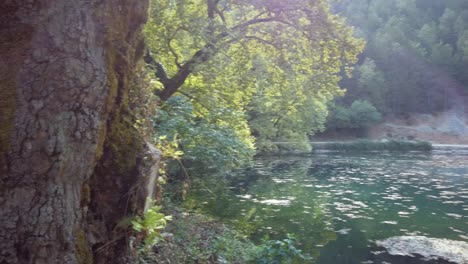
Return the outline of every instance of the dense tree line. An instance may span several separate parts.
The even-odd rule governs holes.
[[[350,106],[355,100],[367,100],[376,107],[379,112],[385,115],[398,115],[406,113],[433,113],[449,109],[459,95],[465,92],[468,79],[468,2],[464,0],[450,0],[446,1],[428,0],[343,0],[335,1],[333,11],[347,18],[347,22],[356,28],[357,35],[367,41],[366,48],[360,57],[359,64],[354,70],[352,78],[344,77],[340,85],[347,90],[345,97],[337,101],[338,106]]]

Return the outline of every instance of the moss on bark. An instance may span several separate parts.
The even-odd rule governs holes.
[[[93,263],[93,255],[92,253],[84,231],[78,228],[77,230],[76,228],[74,233],[75,239],[75,244],[76,256],[78,264],[88,264]]]
[[[127,233],[117,235],[114,223],[127,214],[132,214],[145,205],[132,196],[135,186],[141,179],[138,166],[145,155],[144,142],[133,127],[131,114],[127,109],[127,95],[134,69],[141,54],[142,39],[141,30],[146,18],[147,0],[80,0],[76,1],[60,0],[41,1],[0,1],[0,96],[0,235],[0,263],[133,263],[135,248],[130,247]],[[105,243],[105,249],[97,251]]]

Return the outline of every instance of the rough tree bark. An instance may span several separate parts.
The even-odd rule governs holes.
[[[0,263],[130,263],[134,260],[135,244],[128,231],[117,228],[119,222],[124,216],[142,212],[147,194],[145,183],[158,158],[158,153],[141,140],[132,125],[132,118],[127,106],[127,96],[134,68],[144,49],[140,28],[146,20],[148,0],[1,0],[0,8]]]

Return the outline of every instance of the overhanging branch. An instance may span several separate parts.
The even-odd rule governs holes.
[[[250,40],[255,40],[264,44],[272,46],[278,50],[281,50],[281,48],[274,43],[270,41],[254,36],[245,36],[242,38]]]
[[[163,84],[169,80],[167,73],[164,68],[164,66],[153,58],[150,53],[148,49],[144,55],[144,59],[145,63],[146,63],[152,67],[155,72],[155,75],[159,80]]]
[[[178,70],[174,76],[169,78],[162,64],[156,60],[147,52],[144,58],[146,63],[152,66],[155,70],[155,74],[162,84],[164,88],[157,94],[162,101],[165,101],[173,95],[183,84],[188,77],[193,72],[193,68],[198,64],[206,62],[216,54],[221,46],[227,46],[234,42],[238,41],[242,38],[249,39],[253,39],[265,44],[273,46],[280,51],[280,48],[273,42],[254,36],[245,36],[243,37],[235,36],[239,33],[245,32],[249,26],[262,23],[266,23],[275,21],[280,23],[284,23],[279,15],[275,15],[268,17],[259,17],[266,13],[262,12],[252,19],[232,27],[228,30],[219,34],[212,39],[213,40],[196,52],[194,54],[190,59],[183,64],[179,64],[177,55],[170,45],[171,39],[168,40],[169,51],[175,56],[176,64],[178,66]],[[208,17],[212,19],[214,18],[214,14],[220,10],[217,8],[218,0],[207,0],[208,7]]]

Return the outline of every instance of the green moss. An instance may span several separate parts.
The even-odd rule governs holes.
[[[80,207],[88,206],[88,205],[91,201],[91,190],[89,184],[85,182],[82,186],[81,188],[80,203]]]
[[[142,142],[136,129],[132,126],[132,122],[126,117],[119,116],[113,125],[109,134],[108,143],[112,154],[115,167],[119,173],[127,175],[135,169],[137,160],[143,150]]]
[[[137,159],[142,150],[142,142],[140,137],[133,125],[130,111],[127,110],[128,100],[128,90],[129,86],[127,82],[126,76],[132,75],[128,72],[125,72],[126,67],[121,66],[127,64],[125,60],[122,56],[115,48],[112,42],[115,37],[112,33],[105,44],[104,50],[106,51],[106,64],[109,93],[107,97],[106,107],[106,111],[111,113],[111,120],[107,127],[107,140],[106,147],[111,151],[113,166],[120,175],[127,175],[133,171],[136,165]],[[104,133],[100,139],[104,140],[106,136]],[[121,32],[117,30],[112,32]]]
[[[75,241],[75,247],[77,262],[80,264],[88,264],[93,263],[93,255],[91,251],[85,235],[84,231],[78,228],[76,228],[74,233]]]
[[[103,24],[112,25],[106,32],[102,46],[104,52],[106,83],[105,108],[104,113],[106,125],[99,132],[97,139],[98,150],[96,157],[96,167],[89,180],[89,192],[92,198],[90,211],[101,217],[103,226],[116,227],[112,232],[103,232],[100,240],[104,242],[113,241],[103,252],[94,252],[97,258],[111,261],[115,255],[123,255],[129,256],[135,253],[128,247],[126,239],[113,240],[122,226],[119,220],[128,215],[132,215],[138,209],[143,208],[143,202],[138,195],[138,166],[143,154],[143,141],[134,126],[132,114],[128,109],[128,80],[132,75],[132,67],[129,56],[126,52],[128,43],[123,43],[124,35],[128,29],[128,25],[120,27],[118,22],[112,20],[121,14],[114,16],[110,13],[97,14],[103,20]],[[82,200],[85,204],[88,193],[87,185],[82,190]],[[124,236],[129,235],[125,232]]]

